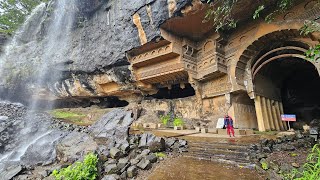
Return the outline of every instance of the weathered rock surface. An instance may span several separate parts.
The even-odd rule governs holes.
[[[157,137],[154,135],[150,133],[146,133],[142,135],[140,140],[139,147],[150,147],[148,148],[152,151],[151,152],[163,151],[165,148],[165,140],[163,138]]]
[[[132,113],[131,111],[126,111],[122,109],[118,108],[120,109],[115,109],[105,115],[98,121],[88,129],[89,132],[94,138],[99,139],[111,145],[111,146],[116,143],[120,145],[120,144],[127,143],[127,139],[129,135],[129,127],[134,119],[131,117]]]
[[[111,82],[121,86],[120,90],[135,90],[131,84],[132,78],[125,52],[133,48],[141,45],[138,29],[134,24],[132,19],[134,14],[138,14],[141,25],[146,35],[146,41],[150,41],[160,36],[160,25],[168,19],[170,14],[175,15],[179,13],[169,12],[169,1],[151,0],[146,1],[138,0],[133,0],[128,3],[117,0],[101,1],[97,0],[91,1],[87,0],[83,1],[77,0],[74,8],[76,15],[72,31],[68,36],[69,41],[62,54],[50,57],[50,66],[55,67],[48,69],[48,74],[58,74],[64,72],[60,81],[52,80],[50,84],[50,90],[60,97],[73,96],[101,96],[106,92],[100,88],[100,84],[105,84]],[[46,49],[45,43],[49,35],[50,30],[49,25],[51,22],[49,17],[52,16],[52,6],[42,6],[27,23],[24,31],[19,34],[18,39],[15,43],[16,48],[12,48],[3,59],[19,59],[19,61],[7,61],[9,67],[6,72],[10,73],[12,68],[21,75],[22,79],[15,78],[13,81],[20,81],[14,89],[17,91],[27,87],[32,87],[33,77],[27,77],[37,75],[34,69],[41,65]],[[178,11],[192,0],[180,0],[175,2],[175,6],[173,9]],[[97,80],[103,74],[105,81]],[[11,87],[16,85],[12,82],[7,82]],[[15,92],[7,91],[8,95]]]
[[[37,165],[45,165],[53,163],[56,158],[56,154],[55,145],[68,133],[55,129],[50,129],[51,121],[51,117],[44,113],[28,113],[26,108],[21,104],[6,102],[0,102],[0,116],[5,117],[0,122],[0,177],[7,176],[18,172],[17,168],[21,166],[31,167]]]
[[[57,146],[57,157],[59,161],[72,163],[80,159],[85,155],[90,152],[94,152],[98,149],[98,145],[97,144],[92,137],[87,134],[83,133],[76,132],[72,132],[61,141]]]

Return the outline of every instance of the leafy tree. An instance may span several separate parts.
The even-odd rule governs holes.
[[[205,20],[206,21],[213,21],[216,31],[221,30],[225,30],[235,28],[237,24],[238,19],[235,18],[232,13],[236,4],[239,0],[208,0],[207,3],[211,3],[211,8],[208,9],[206,13]],[[260,17],[262,12],[267,15],[265,15],[264,19],[268,22],[272,21],[276,15],[284,12],[289,9],[294,5],[297,0],[279,0],[272,4],[271,4],[267,1],[260,1],[260,5],[257,7],[252,16],[253,19],[257,19]]]
[[[0,33],[4,33],[10,35],[12,35],[14,31],[18,29],[20,25],[24,22],[25,18],[29,15],[36,6],[42,2],[46,2],[49,0],[1,0],[0,3]]]
[[[211,3],[210,9],[209,7],[204,18],[204,22],[212,21],[216,31],[222,30],[226,30],[231,29],[236,27],[238,19],[233,16],[233,10],[236,4],[240,0],[208,0],[207,3]],[[270,22],[274,19],[276,15],[283,13],[292,7],[299,0],[278,0],[271,4],[264,4],[269,2],[267,1],[258,1],[261,3],[256,9],[252,15],[252,19],[257,19],[261,17],[261,14],[264,14],[265,21]],[[310,33],[316,32],[320,32],[320,24],[315,21],[306,20],[304,26],[300,30],[301,34],[306,35]],[[311,47],[305,54],[308,60],[315,61],[320,60],[320,43],[314,47]],[[316,19],[319,20],[320,16]],[[320,0],[317,1],[320,2]]]

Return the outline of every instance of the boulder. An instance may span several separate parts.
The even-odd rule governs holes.
[[[3,167],[3,170],[0,166],[0,177],[1,177],[0,179],[7,180],[11,179],[15,176],[22,171],[22,166],[18,164],[14,164],[16,165],[8,165],[7,167]]]
[[[137,164],[137,168],[138,167],[143,170],[149,170],[147,169],[151,168],[151,162],[150,161],[145,159],[144,157],[142,160],[141,158],[141,161]]]
[[[117,159],[121,157],[122,155],[122,153],[118,148],[114,147],[110,149],[110,155],[113,159]]]
[[[155,163],[157,160],[157,156],[155,154],[151,154],[146,156],[146,160],[148,160],[152,163]]]
[[[118,165],[117,163],[118,168],[122,170],[124,168],[130,163],[128,158],[121,158],[120,160],[119,158]]]
[[[104,176],[101,180],[119,180],[120,178],[120,176],[116,174],[112,174]]]
[[[140,155],[143,156],[145,156],[149,154],[150,152],[150,150],[148,149],[146,149],[142,151]]]
[[[0,122],[3,122],[8,120],[10,118],[7,116],[0,116]]]
[[[130,148],[130,147],[129,143],[124,143],[122,144],[121,144],[120,148],[123,153],[126,154],[127,152]]]
[[[116,144],[115,143],[119,144],[128,143],[127,139],[129,135],[129,128],[132,122],[133,122],[133,118],[131,116],[132,112],[131,111],[127,111],[123,109],[118,108],[113,110],[106,114],[99,120],[96,123],[89,127],[88,131],[93,137],[98,139],[104,141],[109,144],[112,143]]]
[[[140,138],[139,146],[140,148],[144,148],[148,147],[151,151],[152,152],[162,151],[165,150],[165,140],[163,138],[157,137],[154,135],[150,133],[145,133],[141,135],[141,140]]]
[[[109,164],[104,167],[105,173],[110,174],[117,174],[119,171],[119,167],[118,169],[117,164]]]
[[[167,148],[171,148],[176,141],[176,138],[167,138],[165,141],[166,146]]]
[[[132,178],[136,176],[138,172],[138,170],[136,166],[134,165],[132,166],[130,166],[127,170],[127,176],[128,178]]]
[[[39,165],[47,165],[53,163],[56,159],[56,145],[60,139],[64,137],[67,134],[64,132],[55,130],[37,139],[34,143],[29,146],[21,157],[20,160],[21,163],[28,166]]]
[[[80,159],[85,155],[89,153],[90,152],[94,152],[98,150],[98,146],[96,142],[87,134],[85,133],[73,132],[69,134],[69,135],[62,139],[62,140],[57,146],[57,157],[59,161],[65,162],[72,163]]]

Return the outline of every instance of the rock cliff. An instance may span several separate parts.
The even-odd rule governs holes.
[[[134,80],[131,74],[129,63],[126,57],[126,52],[132,49],[161,37],[160,26],[170,17],[175,16],[179,16],[180,9],[191,3],[191,0],[133,0],[128,2],[121,0],[88,0],[82,1],[76,0],[75,6],[65,7],[74,11],[73,16],[73,24],[71,33],[57,36],[63,37],[60,41],[68,41],[65,47],[62,43],[50,50],[56,52],[46,56],[51,30],[49,24],[54,22],[54,8],[56,8],[55,1],[50,2],[46,5],[40,5],[29,18],[10,44],[6,47],[6,52],[2,54],[1,62],[4,76],[2,84],[2,96],[7,97],[17,91],[22,91],[26,94],[34,93],[36,88],[34,84],[37,80],[42,63],[46,63],[49,68],[45,70],[45,76],[44,80],[46,84],[55,97],[86,97],[109,96],[113,95],[123,97],[133,94],[140,94],[134,84]],[[48,92],[38,91],[38,95],[48,99]]]

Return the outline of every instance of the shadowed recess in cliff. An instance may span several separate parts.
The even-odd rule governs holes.
[[[195,94],[195,91],[192,86],[188,83],[184,84],[178,84],[172,85],[169,89],[168,87],[160,88],[158,92],[156,94],[148,96],[148,97],[152,97],[158,99],[174,99],[187,97],[196,95]]]

